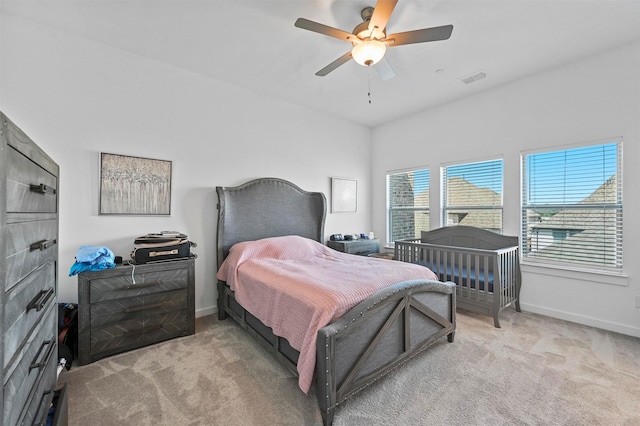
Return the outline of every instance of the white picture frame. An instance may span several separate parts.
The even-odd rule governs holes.
[[[353,213],[357,212],[357,180],[352,178],[332,177],[331,180],[331,209],[332,213]]]

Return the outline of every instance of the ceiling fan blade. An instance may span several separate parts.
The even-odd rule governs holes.
[[[416,43],[444,40],[448,39],[451,35],[453,30],[453,25],[442,26],[399,33],[389,35],[384,41],[390,47],[395,46]]]
[[[371,32],[371,37],[379,39],[384,37],[384,30],[397,3],[398,0],[378,0],[370,20],[368,28]]]
[[[294,25],[299,28],[304,29],[326,35],[350,42],[359,40],[354,34],[341,30],[312,21],[308,20],[304,18],[298,18]]]
[[[376,71],[382,80],[386,81],[394,77],[395,77],[395,72],[392,67],[385,55],[378,63],[374,65]]]
[[[317,76],[325,76],[340,66],[349,61],[352,57],[351,50],[322,69],[314,74]]]

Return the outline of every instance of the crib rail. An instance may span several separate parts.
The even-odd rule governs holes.
[[[456,283],[456,295],[459,307],[481,313],[493,314],[495,326],[499,328],[498,312],[503,308],[508,306],[517,301],[519,295],[520,273],[517,246],[503,248],[491,250],[424,243],[419,239],[395,241],[394,259],[400,261],[418,264],[428,267],[443,281],[451,281]]]

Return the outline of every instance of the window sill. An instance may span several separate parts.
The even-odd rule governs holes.
[[[580,280],[605,284],[624,286],[628,286],[628,274],[603,271],[589,270],[549,264],[532,263],[521,260],[521,271],[524,273],[529,273]]]

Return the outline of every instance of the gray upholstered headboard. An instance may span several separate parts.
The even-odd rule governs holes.
[[[324,226],[326,214],[326,196],[319,192],[306,192],[291,182],[276,178],[259,178],[235,187],[216,187],[218,198],[217,247],[217,262],[219,267],[227,255],[231,246],[237,242],[248,241],[271,237],[290,235],[298,235],[322,242],[324,237]]]

